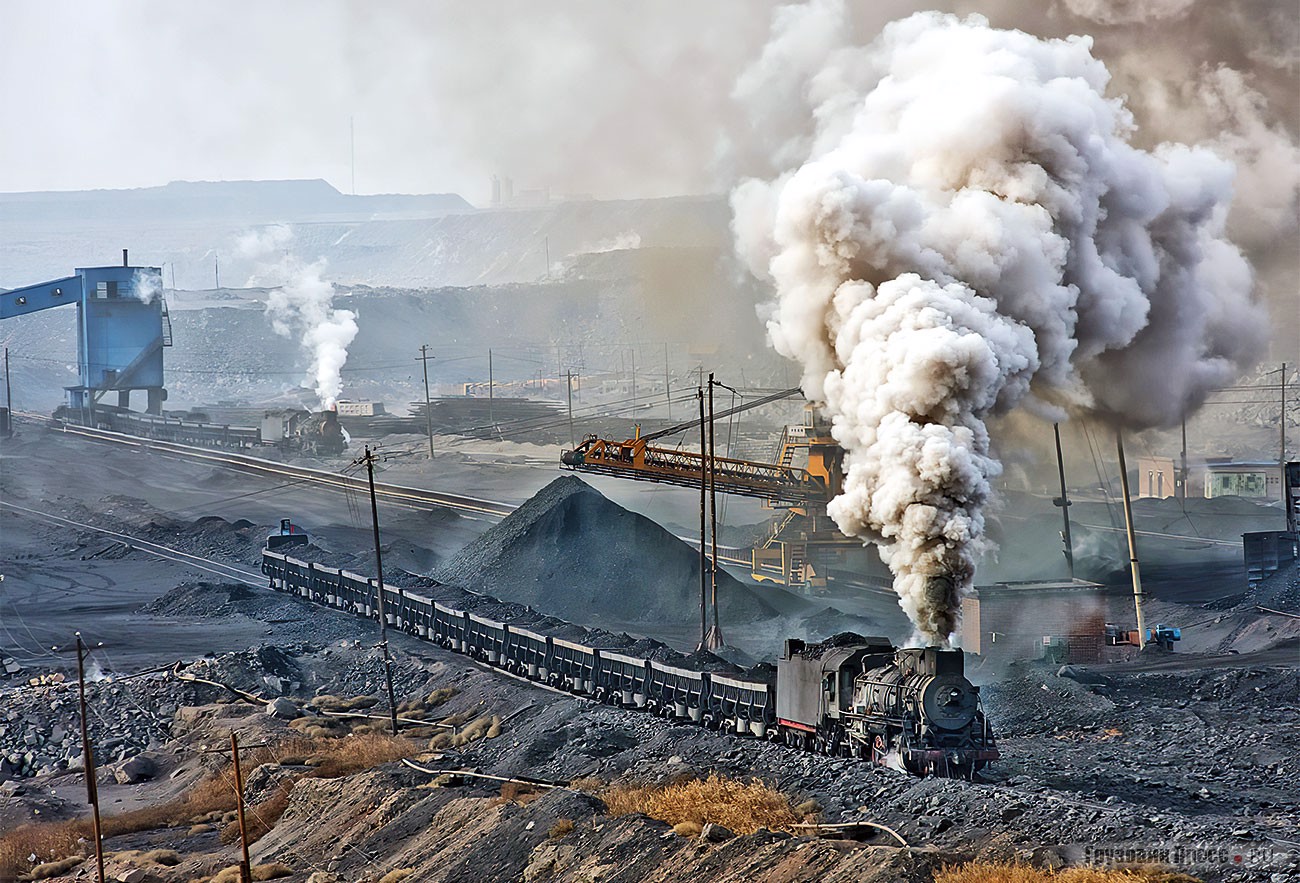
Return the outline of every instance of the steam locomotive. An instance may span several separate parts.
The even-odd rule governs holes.
[[[1000,755],[983,711],[978,688],[965,679],[963,652],[936,648],[895,648],[887,639],[842,635],[817,645],[789,638],[777,665],[776,710],[779,736],[787,745],[833,755],[855,757],[925,775],[969,778]]]
[[[892,765],[917,775],[970,776],[999,755],[980,706],[978,689],[963,677],[961,652],[934,648],[896,649],[887,639],[845,634],[820,645],[789,639],[774,671],[736,674],[696,670],[559,638],[511,624],[499,622],[384,584],[384,609],[388,625],[524,678],[619,707],[642,710],[685,723],[695,723],[738,736],[776,740],[796,748]],[[363,617],[378,618],[377,588],[373,578],[304,562],[269,548],[263,550],[261,569],[275,589]],[[279,534],[268,537],[268,547],[283,548],[306,540],[300,529],[285,520]]]

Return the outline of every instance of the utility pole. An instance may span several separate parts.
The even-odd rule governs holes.
[[[367,469],[375,550],[377,577],[377,605],[380,627],[381,644],[384,660],[386,683],[392,732],[396,736],[398,732],[397,714],[392,675],[392,664],[387,637],[387,622],[384,597],[385,593],[382,566],[382,560],[373,467],[375,456],[367,445],[359,462],[364,462]]]
[[[697,650],[708,650],[707,600],[708,596],[706,562],[706,542],[707,538],[706,509],[708,479],[707,466],[707,443],[703,386],[696,388],[699,405],[701,471],[700,514],[700,642]]]
[[[637,406],[637,377],[635,356],[636,354],[635,345],[632,345],[630,352],[631,382],[632,404],[634,411]]]
[[[571,438],[571,449],[576,449],[576,438],[574,429],[573,416],[572,377],[572,372],[570,368],[566,373],[568,420]]]
[[[545,278],[549,281],[551,277],[549,251],[549,237],[544,237],[545,263]]]
[[[1282,468],[1282,484],[1277,485],[1282,494],[1282,503],[1286,506],[1287,498],[1287,362],[1282,362],[1282,410],[1281,419],[1277,422],[1282,425],[1282,446],[1278,450],[1278,466]],[[4,376],[9,377],[9,368],[5,368]],[[11,413],[13,408],[9,408]]]
[[[423,370],[426,405],[425,416],[426,414],[426,429],[428,438],[429,452],[430,461],[434,459],[434,453],[431,422],[431,403],[428,378],[427,362],[430,357],[427,353],[428,345],[426,344],[420,347]]]
[[[214,254],[214,286],[218,291],[220,288],[219,273],[219,257]]]
[[[241,846],[240,875],[241,883],[252,883],[248,838],[245,815],[244,791],[238,744],[236,733],[232,730],[230,734],[230,738],[237,803],[237,815],[240,834]]]
[[[93,749],[89,737],[85,688],[84,661],[88,651],[78,630],[76,634],[76,649],[78,670],[81,732],[83,749],[83,763],[86,780],[87,798],[92,808],[92,824],[97,866],[97,883],[105,883],[104,857],[100,814]]]
[[[718,558],[716,488],[716,454],[713,388],[715,384],[714,374],[710,372],[708,382],[708,475],[710,506],[711,572],[711,591],[712,627],[708,637],[708,649],[712,650],[721,647],[724,643],[720,629],[717,592]]]
[[[495,430],[494,410],[493,412],[494,397],[493,360],[493,355],[491,347],[488,353],[489,383],[488,391],[489,395],[489,422]]]
[[[1075,576],[1071,534],[1071,527],[1068,508],[1071,504],[1069,500],[1063,466],[1063,455],[1059,428],[1059,424],[1053,423],[1056,455],[1060,485],[1060,497],[1052,502],[1062,509],[1064,524],[1062,537],[1069,578],[1073,583]]]
[[[6,402],[6,407],[9,413],[9,434],[12,435],[13,431],[13,420],[14,420],[10,379],[9,351],[8,347],[4,347],[4,354],[5,380]]]
[[[667,404],[667,418],[671,422],[671,395],[669,365],[669,346],[666,341],[664,344],[664,367],[665,393]]]
[[[1146,646],[1146,636],[1143,607],[1143,594],[1136,546],[1135,529],[1133,521],[1130,492],[1121,432],[1117,429],[1116,437],[1127,538],[1129,551],[1139,645],[1140,649]]]
[[[1180,471],[1176,481],[1177,498],[1180,502],[1185,502],[1187,495],[1188,467],[1187,456],[1187,433],[1186,416],[1181,420],[1181,438]]]

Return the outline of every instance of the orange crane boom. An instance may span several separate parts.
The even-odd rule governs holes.
[[[642,437],[621,441],[604,440],[593,435],[586,438],[576,449],[562,452],[561,464],[576,470],[608,474],[626,478],[699,488],[704,466],[701,453],[649,446]],[[717,491],[797,504],[824,503],[830,496],[826,479],[799,467],[723,458],[714,458]]]

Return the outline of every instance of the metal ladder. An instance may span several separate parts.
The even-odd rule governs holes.
[[[161,307],[162,335],[162,347],[170,347],[173,345],[172,330],[167,302],[160,295]]]

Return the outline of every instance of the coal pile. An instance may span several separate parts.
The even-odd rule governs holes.
[[[1289,567],[1285,567],[1261,581],[1257,588],[1246,596],[1246,603],[1249,607],[1257,605],[1287,612],[1300,611],[1300,563],[1294,563]]]
[[[512,514],[468,545],[436,574],[439,580],[527,605],[550,614],[585,621],[593,618],[626,623],[689,625],[698,621],[700,573],[698,552],[652,521],[622,508],[573,475],[551,482]],[[727,623],[755,622],[777,616],[776,611],[753,591],[725,573],[719,573],[718,595],[721,615]]]

